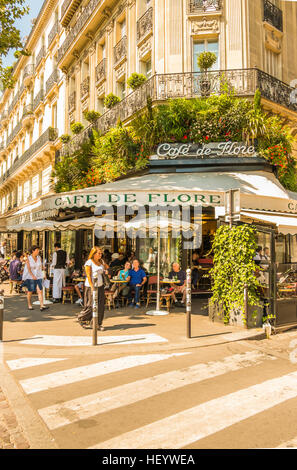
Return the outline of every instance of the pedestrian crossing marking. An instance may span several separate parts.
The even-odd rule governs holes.
[[[185,355],[191,353],[174,353],[170,354],[158,354],[140,355],[128,356],[78,367],[27,379],[21,380],[20,383],[26,393],[31,394],[50,389],[86,380],[127,369],[144,365]]]
[[[102,442],[89,448],[94,449],[177,449],[185,447],[195,442],[271,408],[286,401],[297,397],[297,371],[238,391],[204,403],[166,418]]]
[[[55,346],[92,346],[92,336],[65,336],[43,335],[36,335],[31,338],[20,341],[21,344]],[[107,336],[98,336],[98,345],[119,345],[140,344],[163,343],[168,342],[168,340],[156,334],[140,334],[136,335]]]
[[[245,353],[228,356],[224,360],[216,362],[210,362],[206,364],[201,363],[187,368],[173,371],[130,383],[61,403],[37,410],[48,427],[52,430],[72,423],[81,420],[121,407],[170,391],[233,371],[259,364],[268,359],[276,360],[276,358],[257,351],[250,351]]]
[[[31,367],[47,364],[55,362],[62,361],[66,360],[66,358],[53,358],[27,357],[26,357],[18,359],[5,361],[11,370],[18,370]]]

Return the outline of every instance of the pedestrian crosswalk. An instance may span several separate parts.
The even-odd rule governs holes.
[[[262,413],[269,413],[273,408],[297,397],[297,371],[291,371],[278,377],[265,375],[259,383],[248,384],[246,379],[256,367],[273,371],[275,357],[258,350],[251,350],[246,352],[229,355],[216,361],[196,363],[197,352],[176,352],[128,355],[67,368],[69,364],[69,358],[38,358],[28,357],[7,361],[7,365],[11,368],[23,389],[61,448],[72,446],[81,448],[100,449],[170,449],[186,448],[197,442]],[[232,382],[226,394],[220,393],[215,398],[202,396],[198,393],[188,403],[186,391],[194,387],[201,391],[211,380],[212,385],[225,378]],[[168,412],[162,408],[161,417],[156,418],[156,414],[146,414],[145,423],[137,418],[137,411],[143,407],[149,409],[150,403],[156,404],[158,399],[166,407],[165,397],[171,397],[168,401]],[[131,412],[130,422],[128,414],[121,418],[121,425],[112,430],[103,425],[110,415],[114,421],[128,408]],[[185,398],[183,408],[174,405],[174,394],[183,389]],[[69,436],[75,435],[81,427],[86,428],[81,441],[75,444]],[[280,439],[278,446],[292,447],[290,440]],[[243,384],[238,380],[244,376]]]

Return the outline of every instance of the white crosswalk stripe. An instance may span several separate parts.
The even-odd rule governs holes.
[[[142,355],[128,356],[88,365],[60,371],[45,375],[22,380],[19,382],[27,394],[31,394],[61,386],[70,384],[112,373],[135,367],[144,365],[188,354],[189,353],[173,353],[171,354],[156,354]]]
[[[17,370],[47,364],[56,362],[66,360],[66,358],[51,358],[29,357],[25,357],[19,359],[6,361],[8,366],[12,370]]]
[[[272,356],[268,356],[258,351],[251,351],[246,353],[229,356],[221,361],[195,365],[184,369],[172,371],[145,379],[126,384],[110,389],[85,396],[66,402],[60,404],[54,405],[38,410],[40,415],[50,429],[54,429],[110,410],[121,407],[167,392],[214,377],[254,365],[258,364],[268,359],[276,359]]]
[[[153,423],[123,434],[89,448],[95,449],[175,449],[179,449],[213,434],[284,402],[297,396],[297,371],[241,390],[216,399],[212,400]]]
[[[37,336],[20,341],[20,344],[38,345],[53,346],[57,347],[62,346],[92,346],[92,336],[66,336],[44,335],[35,335]],[[168,342],[167,339],[155,334],[140,334],[136,335],[105,336],[98,336],[98,345],[123,345],[139,344],[162,343]]]

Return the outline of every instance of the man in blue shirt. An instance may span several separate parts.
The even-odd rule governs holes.
[[[132,302],[132,291],[135,291],[135,295],[134,299],[135,305],[135,308],[140,308],[140,304],[139,300],[140,296],[140,291],[143,285],[147,282],[147,278],[145,273],[143,269],[140,268],[139,260],[135,259],[134,260],[132,264],[133,269],[129,270],[129,274],[127,279],[129,283],[129,290],[128,299],[130,303],[129,306],[134,306]]]

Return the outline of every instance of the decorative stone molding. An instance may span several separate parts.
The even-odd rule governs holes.
[[[209,17],[203,17],[201,21],[192,21],[191,24],[191,34],[194,35],[217,34],[219,33],[220,27],[220,23],[218,19]]]
[[[121,78],[126,75],[127,69],[127,62],[125,62],[115,70],[115,75],[116,81],[120,81]]]
[[[151,54],[152,46],[152,40],[150,37],[148,40],[143,43],[138,47],[138,51],[139,59],[145,59]]]
[[[282,41],[283,33],[279,30],[270,24],[266,22],[263,23],[264,29],[264,37],[265,45],[266,49],[268,49],[278,54],[282,52]]]
[[[105,95],[106,90],[105,89],[105,83],[103,83],[99,88],[98,86],[97,93],[97,97],[99,98],[103,98]]]

